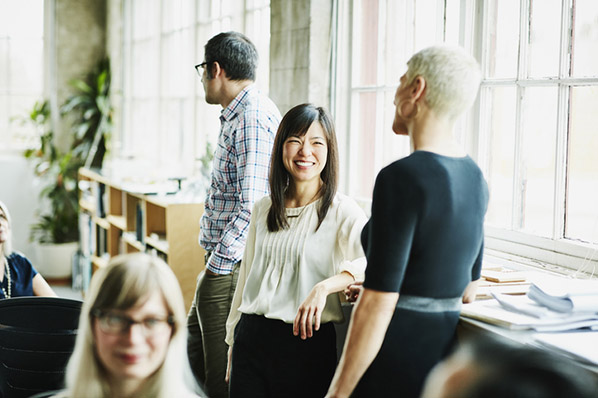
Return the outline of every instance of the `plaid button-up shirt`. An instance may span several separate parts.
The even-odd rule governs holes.
[[[253,84],[241,91],[236,97],[221,113],[221,129],[214,155],[212,177],[205,204],[205,208],[200,224],[201,230],[199,240],[201,246],[212,253],[206,266],[210,271],[220,274],[231,273],[234,265],[242,259],[251,212],[254,202],[269,193],[268,179],[270,159],[275,135],[281,118],[280,113],[275,104],[267,97],[259,92]]]

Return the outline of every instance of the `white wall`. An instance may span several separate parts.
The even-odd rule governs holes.
[[[31,167],[24,157],[19,154],[10,155],[0,154],[0,201],[3,201],[9,209],[12,218],[13,248],[24,253],[35,265],[37,260],[33,245],[28,239],[30,226],[35,222],[35,214],[38,209],[39,200],[38,195],[40,189],[39,184],[35,178]]]

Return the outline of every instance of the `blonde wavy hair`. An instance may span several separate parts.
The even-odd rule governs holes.
[[[112,309],[125,310],[135,306],[151,292],[160,292],[164,299],[169,313],[174,319],[173,331],[165,360],[161,367],[147,379],[139,396],[146,397],[165,397],[194,396],[198,389],[194,381],[187,358],[186,346],[187,342],[186,315],[181,289],[176,278],[168,265],[158,258],[142,253],[115,256],[110,262],[108,266],[95,272],[80,316],[78,334],[74,351],[67,367],[66,378],[66,390],[64,396],[93,398],[110,397],[111,393],[106,373],[96,354],[92,323],[93,319],[92,312],[97,309]]]

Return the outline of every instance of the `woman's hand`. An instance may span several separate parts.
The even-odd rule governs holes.
[[[359,296],[363,289],[363,281],[355,281],[357,282],[352,283],[345,288],[344,292],[346,296],[348,302],[352,303],[356,302]]]
[[[466,288],[463,294],[462,301],[464,303],[470,303],[474,302],[476,297],[478,286],[481,280],[481,278],[478,279],[470,282]]]
[[[228,383],[229,383],[230,377],[230,372],[232,364],[232,350],[233,348],[231,344],[228,349],[228,353],[227,358],[228,356],[226,372],[225,377],[225,382]]]
[[[313,330],[318,331],[320,327],[321,316],[326,303],[326,299],[328,295],[327,289],[321,284],[316,284],[305,300],[299,307],[296,317],[293,324],[293,333],[296,337],[300,334],[301,339],[311,338],[313,335]]]

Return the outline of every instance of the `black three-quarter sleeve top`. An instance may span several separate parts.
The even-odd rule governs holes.
[[[461,296],[469,281],[480,278],[481,263],[483,248],[483,223],[488,201],[488,189],[480,169],[469,156],[457,158],[444,156],[424,151],[417,151],[409,156],[393,163],[382,170],[377,177],[374,189],[371,218],[362,233],[362,241],[368,261],[364,286],[371,289],[425,297],[447,298]]]

